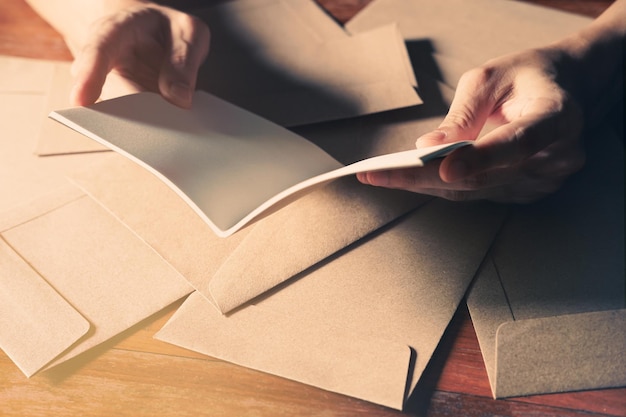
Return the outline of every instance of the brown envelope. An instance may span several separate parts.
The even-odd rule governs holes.
[[[421,42],[429,43],[434,53],[459,60],[469,64],[467,69],[504,54],[532,47],[544,45],[567,35],[587,25],[592,19],[526,3],[507,0],[478,0],[470,2],[462,0],[443,0],[434,2],[427,0],[374,0],[345,25],[347,31],[354,34],[369,30],[393,22],[397,23],[410,51],[412,47]],[[443,80],[452,85],[456,85],[457,80],[451,79]],[[457,71],[447,75],[454,77]]]
[[[159,339],[236,363],[398,409],[412,392],[502,221],[504,212],[502,207],[482,203],[457,204],[441,200],[433,200],[411,214],[299,275],[268,294],[224,317],[199,296],[192,296],[157,335]],[[399,346],[413,350],[412,363],[407,363],[406,353]]]
[[[199,78],[199,87],[278,123],[290,126],[358,115],[415,105],[421,102],[414,89],[415,81],[401,38],[393,28],[353,38],[347,35],[343,29],[314,2],[309,0],[230,1],[197,13],[208,23],[214,34],[210,53]]]
[[[16,361],[28,377],[45,366],[52,366],[74,357],[119,333],[189,293],[191,288],[185,279],[130,230],[77,188],[72,187],[51,193],[0,216],[0,229],[3,263],[8,262],[12,274],[3,276],[3,287],[11,292],[5,295],[13,301],[3,308],[7,321],[2,327],[0,345],[8,348],[6,353]],[[60,327],[59,334],[52,335],[51,340],[43,340]],[[29,326],[31,331],[25,331],[24,325]],[[34,346],[29,349],[21,349],[25,346]]]
[[[335,328],[329,323],[324,332],[310,328],[309,324],[288,319],[283,313],[251,305],[229,317],[222,315],[198,293],[193,293],[177,311],[174,318],[156,335],[158,339],[241,365],[342,394],[398,409],[402,408],[407,381],[407,374],[414,356],[410,347],[405,344],[381,339],[371,339],[360,334]]]
[[[50,158],[39,158],[33,153],[45,115],[46,94],[24,93],[0,93],[0,125],[2,129],[0,140],[0,212],[21,204],[31,199],[35,196],[43,194],[59,187],[67,183],[65,175],[95,161],[102,155],[94,154],[69,155]],[[8,79],[13,79],[19,83],[22,78],[20,74],[7,73],[2,75]],[[48,67],[52,71],[54,67]]]
[[[34,59],[0,55],[0,73],[3,75],[0,78],[0,93],[37,94],[44,94],[48,91],[52,79],[54,62]]]
[[[0,268],[2,275],[0,286],[0,347],[16,364],[25,375],[31,376],[87,333],[90,327],[89,323],[31,268],[4,240],[0,238]]]
[[[197,11],[195,14],[204,20],[215,35],[211,40],[211,53],[221,54],[225,52],[239,51],[243,52],[271,47],[291,49],[298,48],[304,45],[318,44],[329,41],[343,39],[350,36],[315,2],[310,0],[238,0],[223,3]]]
[[[623,143],[607,128],[599,130],[589,141],[587,166],[557,194],[532,206],[516,208],[494,245],[490,260],[479,275],[468,296],[468,305],[484,357],[494,397],[501,397],[622,386],[626,386],[626,281],[624,277],[624,198]]]

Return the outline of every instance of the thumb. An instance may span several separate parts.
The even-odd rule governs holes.
[[[432,146],[439,144],[464,140],[475,140],[478,136],[494,107],[490,78],[484,70],[476,69],[464,74],[459,81],[455,95],[446,116],[438,128],[418,138],[415,143],[418,148]]]

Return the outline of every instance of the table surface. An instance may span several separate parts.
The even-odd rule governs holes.
[[[404,415],[400,412],[238,366],[164,343],[151,338],[181,303],[177,303],[84,355],[28,380],[4,353],[0,351],[0,416],[171,416],[225,415],[284,416],[311,415],[328,417],[362,415],[386,417]],[[477,339],[464,303],[456,313],[423,377],[416,394],[405,413],[409,415],[448,416],[626,416],[626,388],[534,396],[493,401]],[[21,0],[0,0],[0,54],[56,60],[70,60],[71,56],[59,35],[41,19]],[[610,4],[611,0],[533,0],[532,2],[595,17]],[[318,0],[339,22],[345,22],[371,0]],[[177,3],[192,6],[203,2],[186,0]]]

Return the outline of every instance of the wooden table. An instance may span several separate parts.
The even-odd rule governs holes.
[[[309,415],[330,417],[360,415],[387,417],[404,415],[396,411],[227,363],[155,340],[151,337],[175,311],[178,303],[152,317],[85,355],[31,379],[26,379],[6,355],[0,352],[0,416],[244,416],[290,416]],[[492,400],[487,376],[477,341],[466,307],[461,305],[426,371],[407,413],[411,415],[444,416],[598,416],[603,415],[626,416],[626,389],[611,389],[500,400]],[[43,21],[21,0],[0,0],[0,54],[69,61],[71,56],[57,33]],[[538,3],[596,17],[610,4],[611,0],[534,0]],[[322,5],[341,22],[345,22],[370,0],[318,0]],[[182,1],[187,4],[202,2]]]

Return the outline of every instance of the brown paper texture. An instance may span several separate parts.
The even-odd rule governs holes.
[[[412,356],[411,349],[406,345],[383,340],[359,340],[360,335],[328,328],[326,334],[321,335],[296,321],[287,319],[283,314],[257,307],[251,306],[230,317],[223,316],[198,293],[193,293],[176,313],[176,318],[156,336],[192,350],[215,356],[228,361],[260,370],[318,387],[326,390],[364,399],[398,409],[402,407],[407,375]],[[207,345],[208,338],[213,340]]]
[[[27,94],[45,94],[49,89],[52,79],[54,62],[34,59],[0,55],[0,73],[4,75],[0,79],[0,93]]]
[[[41,325],[50,322],[58,326],[67,324],[70,333],[57,341],[41,345],[40,355],[30,358],[26,365],[21,366],[29,376],[63,351],[49,366],[55,365],[74,357],[119,333],[189,293],[191,289],[185,279],[131,231],[90,198],[73,187],[69,191],[64,189],[28,203],[27,207],[18,207],[0,218],[2,242],[9,246],[24,263],[23,268],[13,268],[14,273],[4,278],[12,283],[10,289],[17,291],[25,290],[21,284],[15,288],[14,281],[33,280],[33,273],[40,276],[39,286],[49,285],[47,292],[56,291],[66,303],[49,296],[12,293],[10,297],[21,302],[9,304],[12,314],[17,314],[31,297],[47,304],[38,305],[39,312],[47,312]],[[2,345],[12,346],[32,343],[42,335],[22,331],[3,334]],[[85,331],[84,320],[91,324],[89,331],[77,344],[73,344],[77,331]],[[29,320],[41,319],[40,314],[35,314]],[[59,346],[63,340],[70,343]],[[69,314],[70,320],[64,323]],[[72,315],[70,309],[76,309]]]
[[[253,368],[392,407],[401,409],[403,401],[413,390],[478,267],[503,218],[503,207],[486,204],[457,204],[440,200],[433,200],[410,214],[313,267],[254,301],[254,306],[245,306],[223,317],[215,313],[209,304],[197,296],[189,300],[157,335],[159,339]],[[415,357],[408,368],[404,359],[399,363],[392,356],[396,345],[412,348]],[[310,341],[325,341],[334,351],[332,363],[317,355],[319,342]],[[286,349],[288,357],[298,354],[301,359],[298,363],[282,361]],[[341,374],[345,366],[357,368],[352,377]],[[278,351],[272,348],[279,340],[282,350]],[[370,352],[378,352],[377,358],[369,359]],[[335,373],[334,364],[341,363],[339,372]],[[298,336],[300,332],[307,332],[305,340]],[[374,388],[369,387],[372,381],[378,381]],[[361,386],[367,380],[368,391]],[[255,349],[251,352],[248,344],[254,344]]]
[[[45,118],[45,110],[46,94],[0,93],[0,125],[3,131],[0,140],[0,213],[30,200],[35,196],[41,195],[62,186],[67,183],[65,176],[70,173],[94,162],[102,156],[97,153],[89,154],[59,156],[50,158],[40,158],[33,153],[39,137],[42,123]],[[8,78],[15,78],[18,82],[22,77],[18,74],[2,74]]]
[[[626,349],[626,294],[624,272],[624,215],[623,144],[606,127],[589,139],[587,166],[556,194],[536,204],[515,209],[494,244],[490,259],[478,276],[468,296],[468,304],[484,357],[494,397],[502,397],[621,386],[626,385],[626,364],[623,353]]]
[[[402,38],[393,24],[351,38],[313,2],[295,1],[231,2],[200,12],[212,29],[214,42],[210,53],[198,79],[198,87],[280,124],[291,126],[356,116],[420,104],[421,100],[415,90],[415,80]],[[271,19],[272,25],[264,24]]]
[[[347,31],[353,34],[360,33],[393,22],[397,23],[410,51],[414,49],[430,49],[439,56],[449,57],[468,64],[466,70],[481,64],[490,59],[515,51],[544,45],[559,39],[587,25],[592,19],[544,7],[507,0],[492,1],[488,0],[481,0],[469,2],[462,0],[446,0],[433,2],[428,0],[374,0],[345,25]],[[450,62],[438,60],[436,55],[433,60],[442,67],[443,81],[454,86],[458,80],[459,70],[449,69]]]
[[[211,53],[221,54],[225,52],[239,51],[243,52],[271,47],[278,47],[288,49],[295,49],[304,45],[319,44],[329,41],[343,39],[350,36],[315,2],[308,0],[238,0],[219,4],[196,12],[196,14],[206,22],[214,35],[211,44]]]
[[[26,376],[32,375],[51,361],[88,332],[91,325],[69,304],[26,262],[4,240],[0,238],[0,268],[2,275],[0,282],[0,347],[15,363]]]

